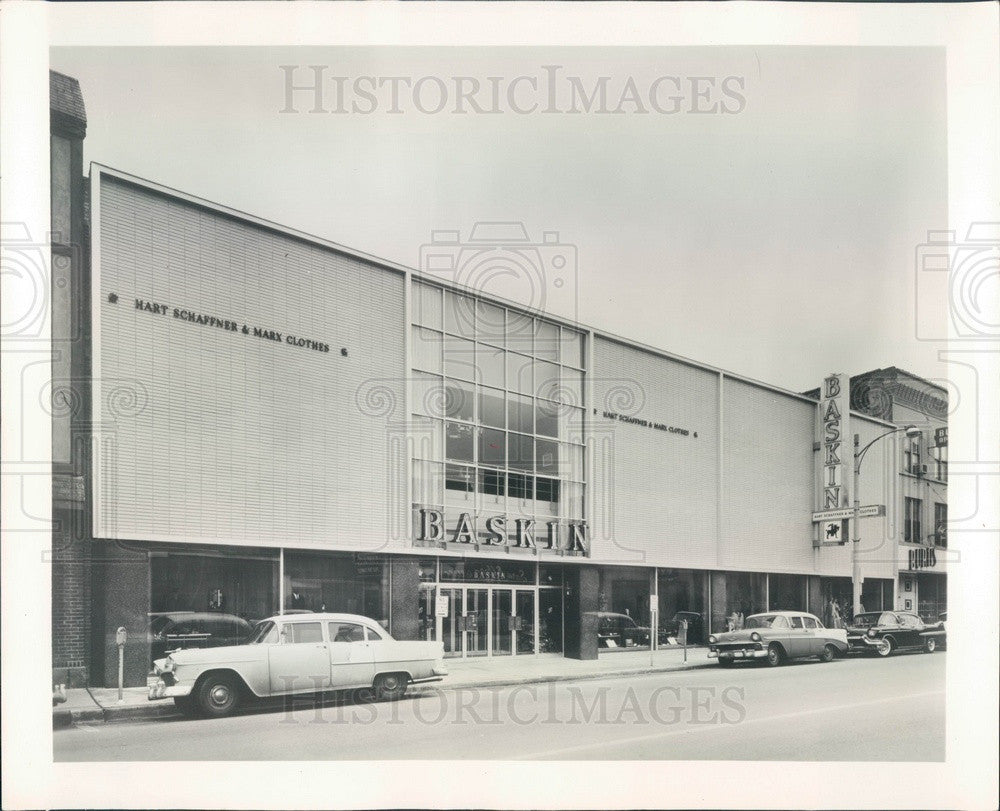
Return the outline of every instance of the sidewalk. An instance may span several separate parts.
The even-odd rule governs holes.
[[[583,661],[565,658],[559,654],[528,656],[461,659],[446,659],[449,675],[440,682],[411,686],[411,693],[429,689],[488,688],[534,683],[580,680],[685,670],[712,665],[716,661],[708,658],[704,647],[688,647],[686,663],[683,649],[672,647],[655,651],[618,651],[601,655],[598,659]],[[148,701],[146,687],[124,688],[122,703],[118,702],[117,688],[84,688],[67,690],[67,702],[53,708],[53,726],[57,728],[80,722],[145,719],[178,714],[172,700]]]

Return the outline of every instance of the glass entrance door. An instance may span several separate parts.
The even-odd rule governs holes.
[[[443,600],[447,600],[446,610],[447,614],[435,618],[441,622],[436,623],[439,638],[443,643],[445,656],[454,657],[463,655],[464,614],[463,588],[447,588],[441,587],[438,594]]]
[[[489,630],[489,588],[467,588],[465,590],[464,620],[465,634],[465,656],[488,656]]]
[[[536,652],[535,647],[535,598],[536,594],[535,590],[517,589],[515,595],[514,642],[514,649],[516,654],[532,654]]]
[[[491,631],[492,655],[511,655],[512,651],[512,591],[508,588],[495,588],[491,588],[492,596],[492,627]]]
[[[421,606],[425,618],[432,610],[435,614],[433,626],[427,623],[428,630],[433,627],[438,638],[443,642],[446,657],[498,656],[522,655],[561,650],[561,632],[556,646],[537,648],[538,628],[536,605],[536,589],[494,586],[439,586],[436,591],[428,589]],[[561,610],[555,617],[557,627],[561,619]],[[546,636],[544,627],[540,639],[544,643]],[[547,589],[556,595],[561,596],[559,590]]]

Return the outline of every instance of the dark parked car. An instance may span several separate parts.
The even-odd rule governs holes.
[[[679,644],[680,625],[682,620],[687,620],[688,624],[687,639],[687,644],[702,644],[703,638],[702,614],[696,612],[684,611],[678,611],[670,621],[660,628],[657,641],[661,644],[670,644],[669,640],[674,638]]]
[[[224,613],[179,611],[151,615],[149,633],[153,660],[163,658],[168,651],[179,649],[216,647],[241,644],[248,639],[252,631],[250,623],[238,616]]]
[[[887,611],[877,611],[857,614],[847,630],[849,647],[852,651],[871,652],[885,658],[900,650],[922,650],[929,653],[937,649],[940,644],[945,641],[946,630],[943,622],[927,624],[915,614],[907,612]]]
[[[650,628],[638,625],[630,615],[611,612],[589,612],[589,616],[597,617],[598,647],[603,649],[612,648],[624,648],[650,645]]]

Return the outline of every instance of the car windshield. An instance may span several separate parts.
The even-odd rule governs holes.
[[[877,626],[882,612],[871,612],[869,613],[862,613],[855,615],[853,622],[855,626],[864,628]]]
[[[275,623],[269,620],[265,620],[257,624],[247,641],[247,644],[260,644],[266,642],[272,642],[276,641]]]
[[[775,615],[759,615],[746,618],[744,625],[745,629],[780,627],[787,627],[787,622],[783,616]]]

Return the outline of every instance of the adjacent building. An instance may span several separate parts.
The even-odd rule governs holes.
[[[53,559],[53,659],[60,678],[111,684],[117,673],[116,629],[125,626],[127,683],[143,684],[151,659],[151,615],[189,611],[257,619],[286,609],[346,611],[377,618],[397,638],[441,639],[449,656],[611,655],[676,642],[675,614],[690,611],[694,642],[743,613],[802,607],[826,618],[851,604],[852,548],[822,518],[850,504],[850,460],[828,442],[832,401],[838,428],[873,444],[860,475],[863,502],[885,509],[859,522],[865,608],[911,607],[933,615],[945,607],[942,565],[922,556],[943,542],[944,468],[931,476],[921,466],[947,462],[921,444],[919,462],[894,429],[946,401],[946,392],[895,369],[846,379],[841,399],[798,394],[551,315],[543,306],[521,306],[486,295],[475,281],[492,262],[556,287],[572,259],[550,234],[537,243],[511,224],[481,224],[473,242],[436,242],[418,272],[99,164],[84,178],[79,149],[86,122],[76,82],[53,73],[53,221],[68,222],[66,285],[53,293],[59,374],[53,384],[69,405],[53,414],[56,532],[61,542]],[[858,393],[894,385],[888,412]],[[940,450],[947,407],[926,429]],[[61,127],[67,109],[76,128]]]

